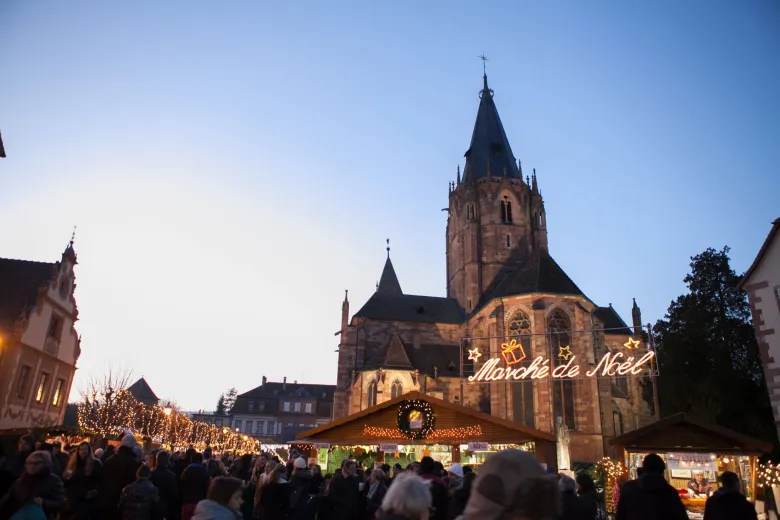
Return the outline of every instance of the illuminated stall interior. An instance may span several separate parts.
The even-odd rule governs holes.
[[[749,500],[755,501],[757,457],[772,450],[771,444],[713,425],[692,418],[687,414],[677,414],[615,438],[610,441],[627,466],[629,479],[636,479],[636,469],[641,466],[645,455],[655,453],[663,457],[667,467],[665,477],[670,484],[681,492],[681,497],[691,515],[701,515],[707,496],[719,488],[718,477],[725,471],[732,471],[740,477],[742,490]],[[706,493],[697,494],[684,492],[694,480]]]
[[[404,466],[427,455],[447,466],[456,462],[477,467],[493,453],[510,447],[534,452],[539,462],[555,466],[556,462],[555,436],[550,434],[416,392],[411,392],[316,428],[299,433],[296,437],[295,445],[310,449],[312,458],[317,457],[319,463],[331,471],[350,455],[371,454],[365,465],[378,461],[392,465],[399,463]]]

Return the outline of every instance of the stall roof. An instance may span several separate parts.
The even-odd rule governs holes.
[[[335,444],[377,444],[382,443],[419,444],[440,442],[446,444],[456,441],[479,441],[497,443],[514,443],[519,444],[532,441],[554,443],[555,435],[490,415],[417,392],[410,392],[401,396],[321,426],[299,433],[296,437],[297,441],[310,442],[327,442]],[[406,400],[425,400],[432,406],[436,418],[435,429],[447,429],[479,425],[482,429],[482,435],[467,439],[447,439],[420,441],[413,441],[405,438],[399,433],[397,437],[369,437],[364,434],[364,426],[392,429],[397,429],[397,420],[399,405]]]
[[[644,450],[649,451],[703,451],[761,453],[768,453],[772,451],[771,443],[750,437],[719,426],[713,425],[684,413],[680,413],[655,422],[647,426],[629,432],[610,440],[611,445],[618,446],[630,451]]]

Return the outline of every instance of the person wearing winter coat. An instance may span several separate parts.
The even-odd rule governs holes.
[[[651,453],[646,456],[643,462],[643,474],[636,480],[630,481],[623,485],[618,503],[616,520],[687,520],[688,516],[676,489],[669,484],[664,478],[665,462],[656,454]]]
[[[31,503],[41,508],[48,519],[52,520],[56,519],[64,503],[64,487],[61,478],[52,472],[52,461],[50,453],[43,451],[36,451],[29,455],[25,464],[26,468],[19,479],[15,481],[11,488],[0,500],[0,518],[9,517],[24,507]]]
[[[133,483],[126,486],[122,491],[119,502],[118,507],[121,512],[121,516],[122,520],[157,520],[159,516],[159,490],[149,479],[151,475],[151,470],[146,464],[142,464],[137,471],[137,480]]]
[[[726,471],[720,476],[721,488],[716,491],[705,503],[704,520],[757,520],[757,513],[754,505],[749,502],[740,492],[739,487],[739,478],[734,472]]]
[[[379,520],[428,520],[432,503],[432,496],[427,482],[412,473],[408,472],[397,475],[386,493],[376,517]]]
[[[97,494],[97,488],[102,475],[102,464],[92,451],[92,447],[89,442],[85,441],[80,444],[67,463],[63,474],[66,496],[66,502],[61,515],[61,520],[88,520],[94,516],[94,499]]]
[[[581,473],[576,477],[577,491],[577,499],[578,513],[577,520],[592,520],[599,518],[600,508],[599,500],[593,479],[588,473]]]
[[[201,453],[194,453],[191,457],[192,463],[182,472],[180,482],[180,493],[182,505],[182,511],[181,516],[182,520],[190,520],[196,507],[197,503],[206,498],[210,482],[210,478],[207,469],[202,465],[203,457]]]
[[[241,520],[242,516],[239,511],[242,504],[243,482],[239,479],[228,477],[217,477],[211,480],[206,499],[199,502],[193,515],[192,520]]]
[[[360,518],[360,507],[361,501],[360,490],[361,480],[357,475],[357,466],[355,460],[349,459],[344,462],[341,473],[334,476],[329,489],[328,497],[332,510],[339,520],[356,520]]]
[[[367,520],[374,520],[376,513],[379,509],[388,489],[385,483],[386,479],[385,472],[381,469],[373,469],[370,474],[366,496],[366,513],[363,517]]]
[[[578,513],[578,499],[576,493],[576,489],[577,485],[574,479],[564,474],[560,474],[558,482],[561,490],[561,502],[562,510],[558,520],[580,520],[580,517]]]
[[[290,498],[291,494],[290,485],[282,475],[286,474],[286,468],[284,464],[278,463],[266,480],[262,491],[260,503],[263,510],[262,515],[263,520],[283,520],[287,518],[290,510]]]
[[[131,435],[125,435],[120,442],[120,446],[114,455],[104,461],[101,479],[98,485],[98,492],[95,498],[95,508],[97,512],[97,517],[103,520],[120,520],[120,515],[117,505],[123,488],[136,480],[136,473],[140,465],[134,452],[134,448],[138,445],[136,439]]]
[[[175,474],[170,466],[170,454],[166,451],[159,451],[156,456],[156,466],[151,474],[150,481],[158,488],[160,495],[160,508],[166,520],[179,520],[181,512],[181,506],[178,494],[178,482]]]
[[[28,457],[34,451],[35,439],[33,435],[29,434],[25,434],[18,439],[17,448],[17,453],[6,456],[0,465],[0,496],[4,496],[18,478],[20,478],[25,469],[25,464]]]
[[[420,459],[419,476],[424,480],[430,482],[430,491],[432,496],[433,506],[433,510],[431,514],[431,520],[446,520],[448,512],[449,492],[449,484],[444,481],[436,472],[436,463],[431,457],[427,456]]]

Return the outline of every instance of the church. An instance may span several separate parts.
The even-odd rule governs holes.
[[[523,176],[521,163],[513,154],[485,74],[470,146],[465,154],[465,165],[450,184],[446,244],[446,298],[405,293],[388,254],[376,291],[350,319],[348,297],[343,301],[333,419],[339,419],[410,392],[419,392],[552,434],[559,419],[570,429],[572,461],[593,462],[610,454],[609,439],[654,421],[652,382],[648,373],[613,378],[614,371],[604,370],[603,377],[496,378],[482,377],[504,357],[507,364],[531,370],[532,359],[547,356],[551,375],[575,358],[594,373],[614,356],[629,355],[632,346],[646,350],[639,309],[634,300],[630,328],[610,305],[605,307],[592,302],[551,256],[548,245],[545,205],[535,174]]]

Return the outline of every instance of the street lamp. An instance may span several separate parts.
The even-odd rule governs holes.
[[[170,406],[166,406],[164,409],[164,413],[168,416],[170,416],[173,410],[172,409]]]

